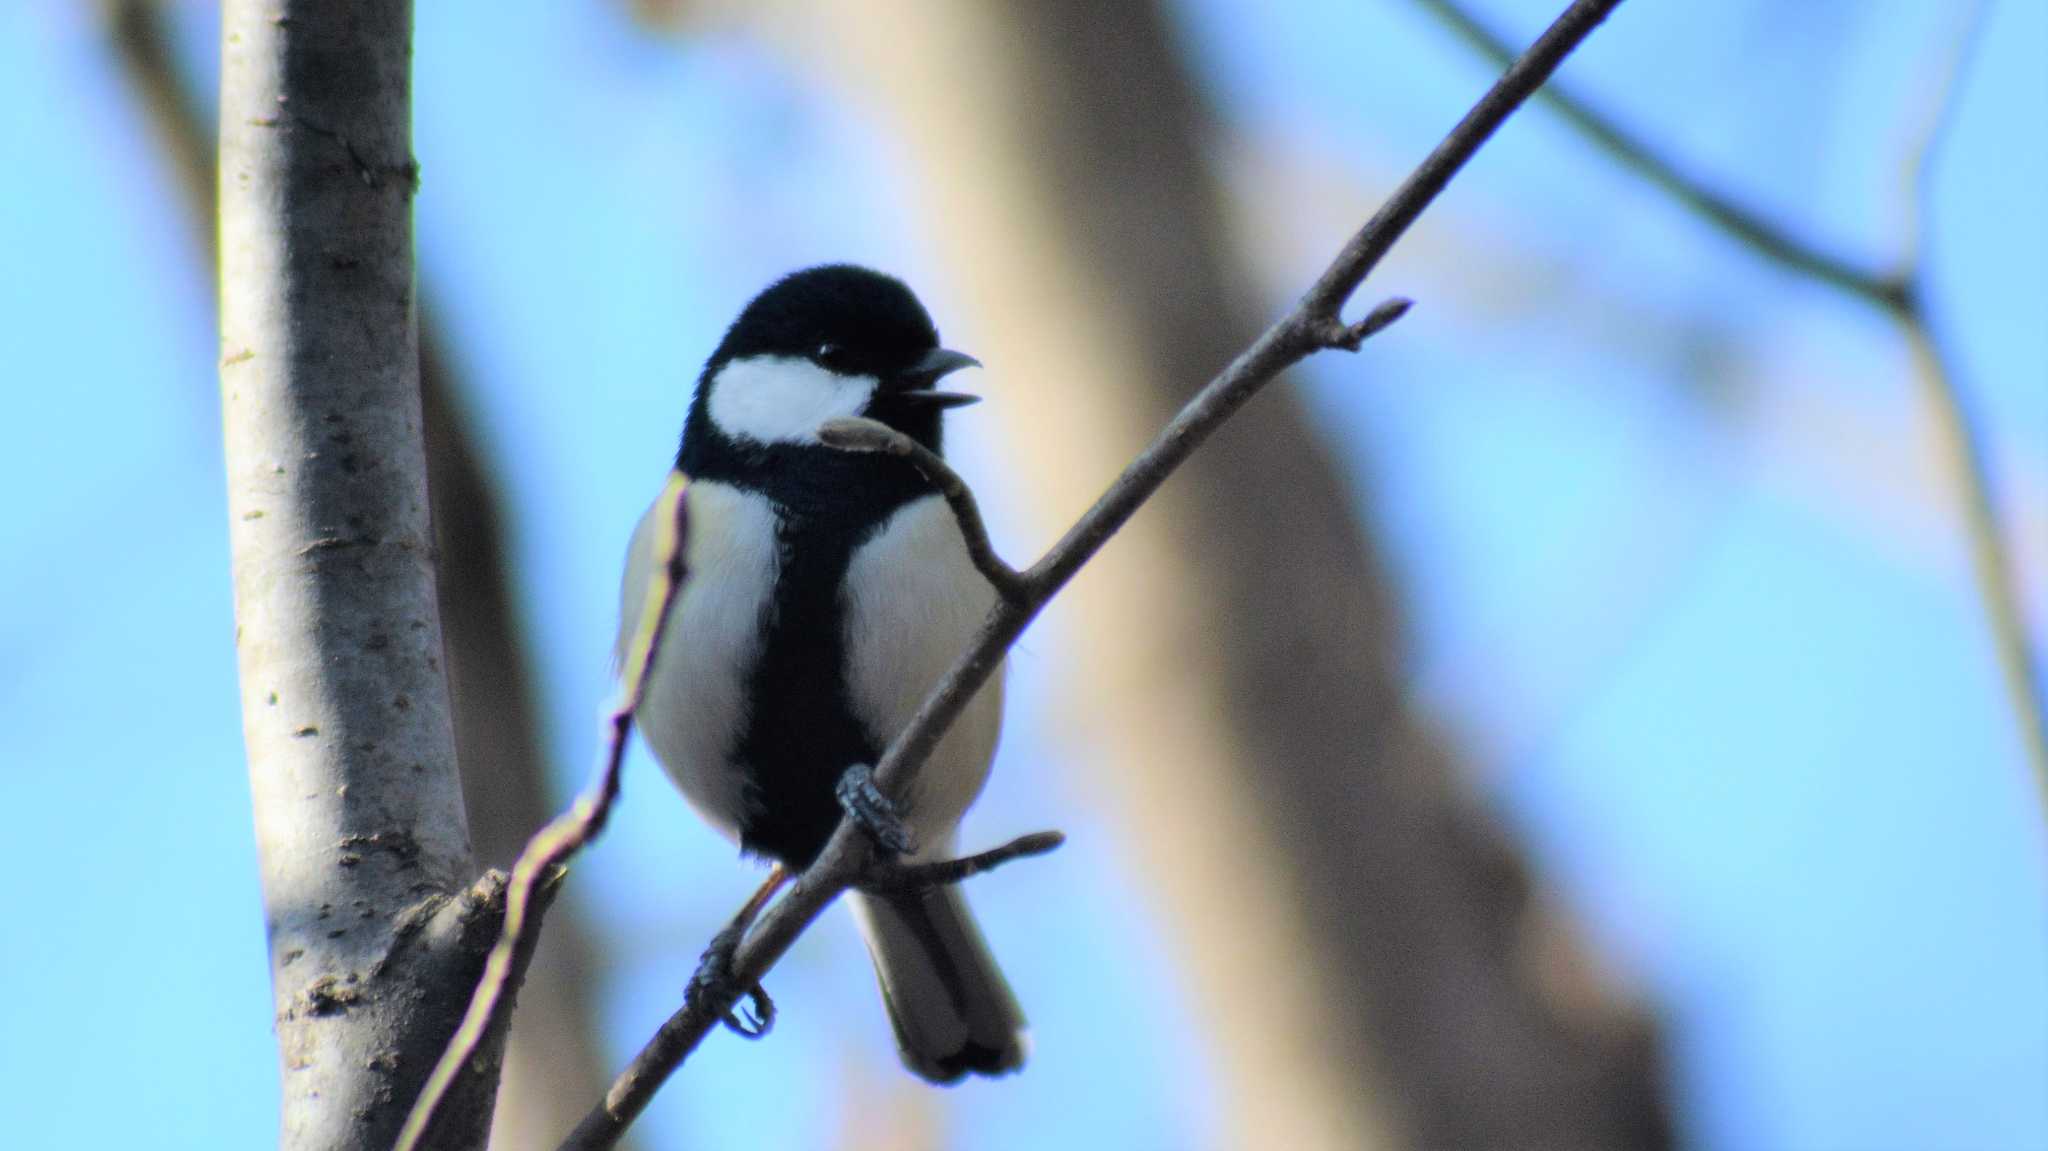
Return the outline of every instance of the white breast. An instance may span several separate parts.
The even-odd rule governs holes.
[[[994,603],[995,592],[973,567],[954,519],[941,498],[935,494],[904,506],[852,556],[845,589],[847,669],[855,713],[878,744],[886,744],[905,726],[936,683],[966,649]],[[985,783],[1000,729],[1003,672],[1000,666],[943,740],[919,774],[909,794],[908,814],[923,853],[935,853],[949,846],[953,828]]]
[[[693,481],[688,489],[687,578],[675,606],[636,720],[661,764],[702,817],[734,839],[746,797],[743,774],[733,765],[732,755],[748,716],[745,695],[749,672],[759,656],[763,622],[777,578],[776,512],[767,498],[716,482]],[[634,533],[623,589],[621,647],[636,621],[653,566],[651,508]]]

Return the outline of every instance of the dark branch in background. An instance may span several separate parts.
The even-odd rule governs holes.
[[[440,564],[438,587],[461,773],[474,850],[481,864],[509,863],[553,809],[525,653],[528,648],[506,576],[507,552],[500,500],[457,399],[465,391],[432,308],[431,283],[420,287],[419,365],[430,506]],[[589,939],[573,908],[552,910],[553,927],[522,988],[519,1026],[509,1038],[496,1127],[512,1140],[562,1130],[601,1081],[587,985]],[[173,57],[165,5],[159,0],[111,0],[104,13],[109,41],[136,106],[157,137],[204,257],[208,284],[216,262],[215,139],[192,79]]]
[[[177,188],[188,209],[186,215],[200,236],[210,272],[216,264],[218,218],[215,210],[216,148],[213,125],[206,123],[197,105],[196,92],[171,58],[169,32],[157,0],[122,0],[109,5],[105,14],[110,40],[120,64],[123,80],[132,87],[136,109],[146,115],[176,173]]]
[[[1722,193],[1567,89],[1552,86],[1541,95],[1565,120],[1616,161],[1740,243],[1777,264],[1871,304],[1890,316],[1904,332],[1955,483],[1978,591],[2044,809],[2048,809],[2048,703],[2030,648],[2029,635],[2000,521],[1983,430],[1962,394],[1954,359],[1938,335],[1927,302],[1926,252],[1931,164],[1952,116],[1961,75],[1985,13],[1983,3],[1972,4],[1930,90],[1923,121],[1903,165],[1908,213],[1907,242],[1894,271],[1858,267]],[[1507,43],[1454,0],[1416,0],[1467,43],[1498,64],[1512,57]]]
[[[458,400],[465,394],[438,332],[423,281],[420,314],[421,382],[430,507],[441,564],[439,587],[458,753],[472,840],[479,865],[509,867],[531,836],[557,809],[528,661],[529,640],[508,582],[511,560],[495,488]],[[587,921],[575,905],[547,910],[552,927],[518,987],[520,1010],[505,1047],[503,1081],[493,1128],[512,1146],[547,1138],[565,1127],[608,1072],[596,1029],[593,948]]]
[[[1215,429],[1285,368],[1327,347],[1354,348],[1374,322],[1384,324],[1398,314],[1398,305],[1382,306],[1361,325],[1344,325],[1339,312],[1379,260],[1465,162],[1620,1],[1577,0],[1505,74],[1343,250],[1310,292],[1194,397],[1055,547],[1023,575],[1025,595],[997,605],[976,639],[884,755],[874,774],[885,792],[897,792],[994,669],[1028,623]],[[693,996],[669,1019],[564,1146],[581,1149],[610,1147],[650,1100],[661,1083],[842,891],[871,872],[876,855],[866,836],[844,819],[823,852],[787,895],[768,909],[739,946],[728,975],[706,994]]]

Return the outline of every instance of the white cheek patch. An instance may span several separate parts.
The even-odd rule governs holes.
[[[713,424],[731,438],[764,443],[816,443],[818,427],[828,419],[859,416],[865,409],[878,383],[873,377],[840,376],[803,359],[784,357],[752,357],[727,363],[711,381],[708,409]]]

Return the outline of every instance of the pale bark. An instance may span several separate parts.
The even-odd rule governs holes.
[[[467,394],[431,312],[432,292],[422,286],[418,338],[429,499],[439,560],[438,587],[466,809],[477,859],[484,867],[508,863],[552,812],[543,741],[526,656],[525,629],[513,601],[501,503],[456,397]],[[528,973],[504,1057],[504,1081],[493,1126],[493,1146],[510,1151],[541,1146],[570,1128],[605,1082],[607,1070],[596,1040],[588,931],[573,901],[553,910],[550,929]],[[203,122],[191,84],[173,59],[163,0],[121,0],[107,8],[108,31],[135,102],[157,136],[204,252],[209,279],[217,266],[216,165],[213,125]]]
[[[230,0],[223,10],[220,174],[222,393],[242,701],[270,943],[283,1082],[282,1145],[298,1149],[388,1146],[411,1098],[455,1027],[501,916],[501,881],[470,882],[474,872],[457,773],[437,602],[418,388],[411,219],[415,172],[410,146],[410,5],[403,0],[369,0],[345,6],[310,0]],[[494,1056],[467,1080],[436,1145],[482,1146],[497,1076]]]

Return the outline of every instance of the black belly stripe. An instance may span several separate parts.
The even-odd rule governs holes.
[[[934,491],[917,471],[901,460],[800,445],[741,445],[720,437],[687,438],[678,466],[693,477],[722,481],[766,496],[776,505],[779,570],[759,659],[748,677],[749,712],[733,756],[747,777],[748,804],[739,823],[743,849],[801,869],[814,860],[841,818],[835,787],[847,766],[874,762],[880,751],[856,717],[844,675],[846,665],[843,585],[854,553],[902,506]]]

